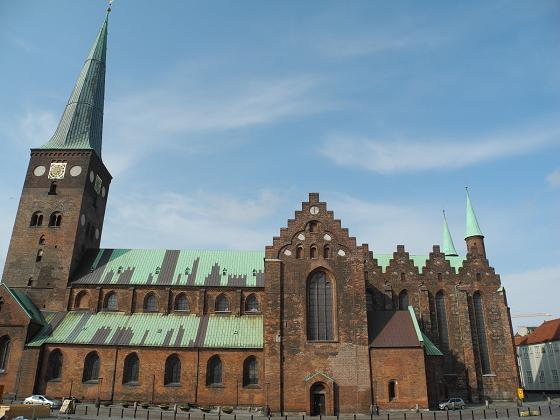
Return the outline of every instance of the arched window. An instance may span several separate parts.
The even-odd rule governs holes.
[[[333,327],[333,290],[331,282],[327,278],[326,274],[321,271],[313,273],[308,282],[308,304],[307,315],[308,327],[307,325],[308,340],[334,340]]]
[[[114,292],[110,292],[105,296],[104,309],[107,311],[115,311],[118,309],[117,298],[115,293]]]
[[[444,350],[448,349],[449,345],[448,328],[445,303],[445,299],[443,291],[439,291],[436,295],[436,306],[437,324],[440,344]]]
[[[61,227],[62,213],[58,212],[54,212],[50,215],[49,222],[49,227]]]
[[[229,312],[230,310],[229,305],[229,301],[225,295],[224,294],[220,294],[216,299],[215,304],[215,312]]]
[[[98,354],[95,352],[91,352],[86,356],[84,364],[83,377],[82,382],[96,381],[99,379],[100,361]]]
[[[255,356],[250,356],[246,358],[243,364],[243,387],[258,385],[258,370],[257,361]]]
[[[59,349],[56,349],[49,354],[47,367],[46,378],[47,381],[56,380],[61,378],[62,369],[63,361],[63,355]]]
[[[483,374],[487,374],[491,373],[487,342],[486,337],[486,331],[484,319],[483,302],[479,292],[475,292],[473,296],[474,326],[470,325],[476,332],[477,344],[479,345],[473,347],[478,348],[478,350],[481,368]]]
[[[56,195],[57,193],[57,183],[56,181],[52,181],[50,185],[49,193],[47,194],[52,195]]]
[[[309,232],[313,233],[317,231],[317,225],[318,225],[316,221],[312,221],[308,223]]]
[[[330,247],[329,245],[325,245],[323,248],[323,258],[326,259],[330,258]]]
[[[7,335],[0,338],[0,372],[2,372],[6,371],[7,367],[7,363],[9,355],[10,339]]]
[[[40,262],[42,260],[43,254],[44,253],[42,249],[39,249],[36,256],[36,262]]]
[[[165,365],[164,385],[176,385],[180,384],[180,379],[181,363],[179,357],[176,355],[172,355],[167,358]]]
[[[183,293],[181,293],[176,297],[175,302],[174,309],[178,311],[188,311],[188,303],[186,295]]]
[[[392,380],[388,382],[388,395],[389,401],[391,401],[395,400],[397,395],[396,392],[396,381]]]
[[[41,235],[41,236],[38,243],[40,245],[44,245],[46,240],[45,239],[45,235]]]
[[[300,259],[303,258],[303,247],[302,245],[298,245],[296,248],[296,259]]]
[[[82,290],[84,291],[79,292],[75,300],[75,308],[82,309],[88,309],[89,307],[89,296],[87,292],[88,291]]]
[[[245,312],[259,312],[258,300],[255,294],[251,294],[246,298],[245,303]]]
[[[317,247],[314,245],[313,244],[310,248],[310,258],[313,259],[317,259]]]
[[[136,353],[131,353],[126,357],[124,362],[123,377],[123,384],[133,384],[138,383],[139,371],[139,359]]]
[[[42,226],[43,220],[43,215],[40,211],[36,211],[38,212],[33,213],[32,218],[31,216],[30,226],[33,227],[38,227]]]
[[[156,312],[158,311],[158,307],[157,300],[154,294],[150,293],[146,297],[144,301],[144,312]]]
[[[214,355],[209,359],[207,363],[206,380],[206,385],[209,386],[214,385],[218,385],[222,384],[222,363],[218,355]]]
[[[408,294],[407,290],[405,289],[406,290],[402,290],[399,295],[399,310],[407,310],[409,305]]]

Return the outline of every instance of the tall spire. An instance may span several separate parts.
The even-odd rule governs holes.
[[[104,101],[108,16],[110,11],[109,7],[105,19],[83,66],[55,133],[48,143],[44,144],[41,148],[48,149],[93,149],[101,157]]]
[[[479,236],[483,238],[484,236],[480,228],[473,208],[471,202],[469,192],[466,186],[466,224],[465,239],[471,237],[475,236]]]
[[[443,212],[443,225],[442,248],[442,252],[447,256],[458,256],[457,252],[454,245],[449,229],[446,217],[445,210]]]

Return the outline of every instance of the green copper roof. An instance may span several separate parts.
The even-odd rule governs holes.
[[[442,247],[441,251],[448,256],[457,256],[458,254],[456,250],[451,236],[446,218],[445,211],[443,213],[443,228]]]
[[[374,259],[376,259],[378,264],[381,268],[383,272],[386,272],[387,268],[390,264],[390,260],[394,258],[392,254],[374,254]],[[429,256],[423,255],[409,255],[409,257],[413,262],[413,263],[418,269],[420,273],[422,273],[427,261],[429,258]],[[446,255],[445,259],[449,262],[452,268],[457,272],[458,269],[462,267],[463,262],[466,258],[459,256],[454,256]]]
[[[40,325],[45,325],[45,320],[40,310],[36,307],[28,296],[22,292],[18,290],[3,285],[4,287],[10,294],[30,319],[32,321]]]
[[[408,306],[408,310],[413,323],[416,334],[418,339],[422,345],[424,349],[426,355],[431,356],[443,356],[443,354],[431,341],[421,330],[415,314],[415,312],[412,306]]]
[[[90,251],[85,255],[72,284],[117,284],[158,285],[249,287],[264,287],[264,251],[204,251],[190,250],[186,251],[158,249],[151,250],[143,249],[101,249]]]
[[[108,13],[83,66],[55,133],[48,143],[44,144],[41,148],[50,149],[94,149],[100,158],[101,155],[104,101],[107,38]]]
[[[469,237],[476,236],[484,236],[480,228],[471,202],[469,193],[467,188],[466,193],[466,224],[465,239]]]
[[[214,348],[263,348],[263,318],[259,315],[238,316],[234,315],[206,315],[201,317],[196,315],[181,315],[154,313],[139,313],[128,315],[120,313],[104,312],[96,313],[75,311],[62,314],[64,318],[53,327],[54,331],[44,330],[26,345],[33,347],[40,346],[45,343],[55,344],[110,345],[145,347],[191,347]]]

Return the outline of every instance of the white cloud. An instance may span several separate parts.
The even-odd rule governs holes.
[[[165,139],[167,148],[180,147],[182,152],[195,153],[201,149],[221,146],[217,140],[209,141],[205,135],[268,124],[289,118],[296,118],[325,109],[325,104],[317,101],[311,93],[318,83],[316,79],[309,77],[292,78],[268,81],[250,82],[231,82],[227,85],[216,86],[200,91],[193,88],[178,85],[168,86],[164,85],[152,90],[145,90],[142,94],[128,95],[115,99],[107,104],[105,115],[105,137],[109,134],[114,141],[104,141],[105,152],[104,157],[113,173],[117,174],[161,144],[159,139]]]
[[[519,314],[542,313],[550,313],[553,317],[516,317],[512,318],[513,326],[526,325],[538,325],[545,320],[560,317],[560,309],[558,303],[558,297],[560,294],[560,266],[550,266],[548,267],[538,268],[524,272],[502,275],[502,282],[506,288],[508,300],[512,315]]]
[[[539,130],[521,130],[459,141],[453,140],[396,140],[376,139],[337,134],[328,136],[319,152],[340,166],[355,167],[383,174],[402,173],[421,171],[427,170],[456,169],[511,156],[523,154],[554,144],[560,143],[560,127],[554,126]]]
[[[271,243],[273,235],[277,233],[278,228],[273,228],[274,222],[269,223],[269,217],[273,215],[282,199],[281,195],[267,191],[261,191],[255,198],[243,199],[227,194],[214,194],[198,191],[188,195],[171,192],[161,192],[153,196],[139,193],[122,194],[111,202],[103,233],[103,246],[111,247],[196,249],[206,248],[221,249],[237,249],[262,250],[266,244]]]
[[[560,187],[560,168],[557,168],[547,175],[546,179],[550,187],[555,188]]]

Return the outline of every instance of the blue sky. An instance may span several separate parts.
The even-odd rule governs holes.
[[[560,317],[560,246],[556,240],[560,229],[560,4],[556,1],[397,2],[259,1],[145,1],[117,0],[110,15],[103,158],[113,177],[102,243],[106,247],[224,248],[263,249],[311,191],[317,191],[360,243],[367,242],[376,253],[392,253],[402,243],[412,254],[427,254],[441,239],[441,210],[445,208],[457,248],[464,253],[464,185],[468,185],[486,241],[488,257],[505,284],[513,313],[548,312]],[[4,191],[0,206],[0,264],[5,256],[30,149],[49,141],[87,53],[104,18],[104,1],[37,1],[0,2],[0,141],[3,147]],[[542,318],[514,319],[514,324],[539,324]]]

